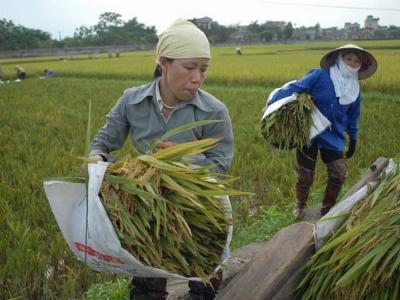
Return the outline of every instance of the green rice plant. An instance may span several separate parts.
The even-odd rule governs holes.
[[[398,170],[384,177],[376,189],[364,200],[356,205],[346,222],[311,259],[307,265],[307,274],[299,286],[305,291],[302,299],[400,299],[400,239],[399,235],[400,229],[400,174]]]
[[[235,47],[212,47],[212,55],[211,66],[207,81],[208,84],[231,86],[276,86],[294,79],[302,77],[310,68],[319,67],[319,61],[326,52],[341,45],[349,43],[347,41],[335,41],[331,42],[320,42],[300,44],[262,45],[242,45],[243,55],[239,56],[235,55]],[[13,68],[15,64],[22,64],[25,68],[29,79],[40,76],[44,68],[52,68],[57,70],[62,78],[68,77],[81,78],[110,79],[124,80],[133,78],[146,81],[150,80],[155,66],[154,59],[154,51],[135,51],[137,52],[124,53],[119,59],[111,60],[104,54],[97,59],[88,59],[87,56],[74,57],[74,59],[54,59],[54,57],[36,59],[26,58],[0,60],[3,69],[9,79],[15,79],[15,72]],[[378,91],[386,93],[397,94],[400,90],[396,74],[399,68],[400,40],[391,41],[357,41],[356,44],[369,50],[376,56],[379,65],[378,72],[368,79],[360,82],[363,91]]]
[[[87,291],[86,290],[84,300],[96,300],[100,299],[115,300],[122,300],[129,299],[129,285],[130,281],[122,278],[123,279],[118,279],[114,281],[111,281],[103,283],[99,283],[91,285]]]
[[[310,130],[313,125],[313,123],[311,115],[315,108],[311,95],[307,93],[302,93],[297,95],[297,100],[287,103],[277,110],[262,119],[261,124],[261,133],[262,135],[268,143],[281,150],[288,150],[294,148],[303,148],[309,141]]]

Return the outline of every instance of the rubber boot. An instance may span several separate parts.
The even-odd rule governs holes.
[[[342,158],[326,164],[327,167],[328,179],[327,185],[325,191],[324,197],[322,201],[321,216],[324,216],[336,203],[338,197],[340,193],[342,186],[346,179],[347,171],[345,160]]]
[[[297,171],[296,193],[295,208],[292,214],[299,220],[303,219],[304,215],[304,208],[305,208],[309,193],[314,177],[314,170],[311,170],[299,165],[298,164]]]
[[[167,279],[163,278],[154,278],[134,277],[132,280],[132,284],[133,286],[130,291],[130,300],[166,300],[168,295],[167,290],[166,292]]]

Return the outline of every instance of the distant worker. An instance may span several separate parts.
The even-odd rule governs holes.
[[[2,69],[0,65],[0,83],[4,83],[2,82],[5,81],[5,74]]]
[[[116,58],[119,58],[119,54],[120,55],[118,50],[115,51]]]
[[[16,65],[15,67],[17,78],[17,80],[24,80],[26,77],[26,73],[23,67],[22,66]]]
[[[242,55],[241,49],[242,48],[238,47],[236,49],[236,54],[238,55]]]
[[[57,76],[57,72],[55,70],[51,69],[44,69],[43,74],[44,77],[55,77]]]

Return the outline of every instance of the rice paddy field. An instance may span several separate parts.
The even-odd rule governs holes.
[[[59,230],[44,194],[42,183],[46,178],[60,176],[79,176],[81,161],[77,158],[84,155],[88,104],[92,100],[92,134],[105,122],[105,116],[125,89],[150,81],[155,64],[153,51],[143,52],[121,53],[121,57],[109,59],[105,56],[90,60],[84,56],[71,59],[50,58],[33,58],[0,60],[0,64],[11,82],[0,86],[0,299],[80,299],[91,284],[115,280],[118,276],[91,271],[74,258]],[[254,193],[249,197],[232,197],[235,230],[233,244],[236,248],[258,239],[265,239],[283,226],[295,222],[289,213],[293,207],[295,176],[294,152],[279,152],[267,145],[260,133],[261,110],[270,91],[288,81],[299,78],[311,68],[318,67],[320,58],[329,50],[349,42],[332,42],[284,45],[241,46],[243,56],[235,55],[235,46],[213,48],[211,65],[204,88],[228,105],[233,125],[235,140],[235,155],[230,173],[238,178],[235,188]],[[348,177],[346,189],[356,183],[365,169],[380,156],[393,157],[400,153],[399,127],[400,105],[400,41],[372,41],[355,43],[373,52],[378,61],[378,71],[373,77],[362,82],[363,100],[358,147],[355,156],[348,161]],[[311,194],[310,204],[320,201],[325,187],[326,172],[322,163],[318,161],[316,177]],[[20,83],[13,83],[15,63],[22,65],[27,72],[27,79]],[[52,68],[58,71],[59,78],[38,79],[44,68]],[[132,150],[128,141],[125,146],[117,155],[122,156]]]

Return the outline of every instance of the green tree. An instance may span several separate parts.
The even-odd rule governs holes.
[[[272,40],[274,36],[274,33],[270,30],[268,29],[264,31],[260,34],[260,38],[265,42],[269,42],[272,41]]]
[[[93,38],[93,37],[95,34],[94,30],[91,28],[85,26],[81,26],[75,30],[74,37],[78,39],[84,39]]]
[[[268,21],[262,24],[263,30],[264,31],[268,31],[272,33],[274,38],[275,37],[277,40],[281,40],[283,35],[283,31],[281,27],[280,26],[275,23],[277,22],[275,22]]]
[[[117,27],[122,26],[124,22],[121,19],[122,16],[120,14],[112,12],[105,12],[99,15],[99,21],[97,25],[98,28],[106,30],[113,27]]]
[[[27,28],[20,25],[15,25],[11,20],[9,21],[5,19],[0,19],[0,50],[9,50],[30,49],[44,47],[50,47],[56,42],[52,39],[50,34],[46,32],[40,30]]]
[[[293,26],[291,22],[288,22],[284,28],[283,31],[283,36],[284,40],[288,40],[292,37],[293,33]]]
[[[219,22],[212,22],[210,28],[201,28],[201,29],[206,35],[210,42],[211,43],[223,43],[229,41],[231,35],[235,30],[235,28],[231,26],[224,26],[217,23]],[[193,20],[189,20],[195,24],[196,24],[196,20],[195,19]]]
[[[73,38],[65,39],[65,45],[71,46],[90,45],[116,45],[133,43],[148,44],[153,44],[157,42],[156,30],[154,26],[146,26],[142,23],[139,23],[135,17],[125,22],[121,18],[121,14],[110,12],[107,12],[100,14],[98,23],[90,27],[82,26],[76,29]]]
[[[264,31],[264,27],[262,25],[258,24],[258,21],[255,21],[251,22],[248,26],[249,33],[250,32],[254,34],[258,35],[262,32]]]

